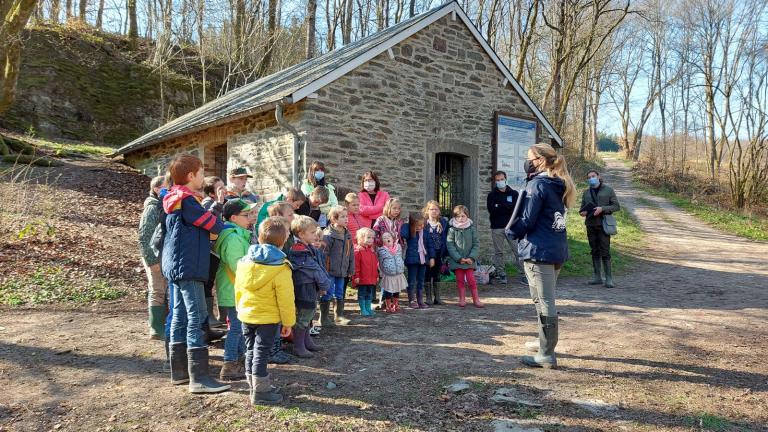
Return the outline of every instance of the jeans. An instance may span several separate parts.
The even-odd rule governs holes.
[[[308,330],[310,326],[311,322],[314,318],[315,314],[315,309],[311,309],[297,308],[296,319],[296,323],[293,327],[302,330]]]
[[[225,341],[223,359],[225,361],[236,361],[245,350],[243,335],[243,328],[242,324],[238,318],[236,309],[233,307],[226,307],[226,315],[229,321],[229,327]]]
[[[557,279],[560,271],[559,269],[555,269],[555,265],[529,261],[525,261],[524,265],[530,291],[530,296],[536,307],[538,315],[551,316],[557,316],[557,312],[555,302],[555,291]]]
[[[497,271],[501,274],[506,274],[505,267],[505,249],[508,249],[514,259],[514,263],[518,270],[518,273],[522,275],[524,271],[522,264],[519,259],[518,250],[518,241],[510,238],[505,234],[505,230],[503,228],[499,229],[491,229],[491,236],[494,250],[493,259],[493,263]]]
[[[321,301],[329,301],[333,299],[342,300],[344,299],[345,289],[346,285],[345,283],[346,279],[343,277],[331,277],[332,282],[332,286],[325,295],[321,297]]]
[[[204,283],[200,281],[187,280],[171,281],[173,301],[173,317],[171,323],[171,343],[182,343],[186,341],[188,348],[202,348],[206,347],[203,335],[202,325],[207,318],[207,309],[204,294]]]
[[[274,324],[264,324],[258,325],[242,324],[242,331],[245,341],[245,369],[247,375],[254,375],[260,377],[267,377],[267,366],[271,350],[279,324]]]
[[[358,300],[363,300],[373,302],[374,294],[376,286],[374,285],[358,285]]]
[[[424,281],[427,268],[427,265],[423,264],[407,264],[408,274],[408,286],[407,290],[410,298],[411,298],[415,290],[419,295],[423,292],[424,285]]]
[[[173,315],[174,296],[172,287],[169,282],[166,288],[166,295],[170,309],[167,315],[165,325],[165,340],[171,342],[171,328]],[[183,325],[186,326],[186,314],[183,318]],[[183,339],[183,334],[180,334],[177,340]]]
[[[601,258],[606,257],[610,258],[610,243],[611,237],[604,232],[602,226],[586,226],[588,240],[591,250],[591,256],[594,258]]]

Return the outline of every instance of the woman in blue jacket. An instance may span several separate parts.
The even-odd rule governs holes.
[[[535,367],[556,368],[557,364],[554,350],[558,340],[558,320],[555,302],[555,288],[558,275],[563,264],[568,258],[565,215],[567,208],[572,208],[576,197],[575,186],[568,171],[565,159],[548,144],[540,143],[529,147],[524,169],[529,175],[521,216],[510,228],[510,235],[519,240],[520,259],[524,261],[524,267],[529,284],[531,297],[536,307],[539,320],[538,347],[536,356],[526,356],[522,358],[524,364]]]

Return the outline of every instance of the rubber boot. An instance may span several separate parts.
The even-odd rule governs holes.
[[[365,303],[366,308],[369,317],[372,317],[376,315],[372,308],[372,298],[366,298]]]
[[[429,307],[423,301],[423,291],[421,290],[417,290],[416,297],[419,310],[420,309],[428,309]]]
[[[434,300],[433,304],[436,305],[442,305],[443,303],[441,299],[440,287],[439,282],[432,282],[433,286]]]
[[[477,286],[470,286],[471,293],[474,307],[479,308],[484,308],[484,304],[480,302]]]
[[[358,299],[358,303],[360,310],[360,315],[366,317],[364,316],[368,316],[368,314],[366,305],[366,301],[363,297]]]
[[[210,327],[218,327],[223,325],[223,323],[214,317],[213,310],[214,304],[213,297],[206,297],[206,301],[208,316],[208,323]]]
[[[304,345],[307,350],[311,352],[319,352],[323,350],[322,347],[318,346],[314,341],[312,337],[309,333],[310,332],[305,332],[304,337]]]
[[[430,280],[429,282],[425,282],[425,291],[426,297],[425,304],[430,305],[434,304],[433,303],[433,284]]]
[[[601,275],[601,261],[599,257],[592,257],[593,269],[593,278],[589,281],[588,285],[599,285],[604,284]]]
[[[253,376],[253,390],[251,393],[250,401],[252,405],[265,404],[274,404],[282,402],[283,396],[274,389],[271,384],[270,376],[268,375],[264,377]]]
[[[306,344],[306,339],[308,332],[306,329],[302,329],[294,328],[293,333],[293,351],[295,355],[301,358],[313,358],[314,354],[307,349]]]
[[[466,304],[465,287],[466,286],[458,286],[458,284],[457,283],[458,294],[459,298],[458,305],[460,308],[464,308]]]
[[[185,384],[189,382],[187,351],[186,343],[175,343],[169,345],[169,358],[172,384],[176,385]]]
[[[334,320],[337,324],[341,325],[345,325],[349,324],[350,320],[344,317],[345,301],[344,299],[338,299],[335,301],[334,316]]]
[[[558,367],[555,354],[555,350],[558,340],[558,317],[540,315],[539,320],[539,349],[537,354],[533,356],[526,356],[522,357],[522,363],[528,366],[550,369]]]
[[[399,304],[399,296],[396,296],[391,298],[393,309],[394,309],[394,313],[399,313],[401,310]]]
[[[164,329],[166,317],[166,309],[164,305],[159,306],[149,306],[149,317],[150,335],[150,339],[157,340],[164,340]]]
[[[614,286],[612,275],[612,265],[610,257],[602,257],[602,263],[604,268],[605,276],[605,282],[604,286],[607,288],[613,288]]]
[[[336,325],[330,315],[330,301],[324,300],[320,300],[320,321],[323,328],[329,327],[333,327]]]
[[[386,300],[385,298],[385,312],[388,313],[392,313],[394,312],[394,308],[392,303],[392,299],[391,298],[387,298]]]
[[[194,394],[215,393],[225,392],[232,386],[220,383],[209,375],[209,354],[207,346],[201,348],[191,348],[187,350],[189,370],[189,392]]]
[[[290,357],[286,352],[282,350],[282,339],[279,332],[280,326],[278,326],[278,331],[276,334],[275,339],[272,346],[268,363],[275,364],[286,364],[290,362]]]

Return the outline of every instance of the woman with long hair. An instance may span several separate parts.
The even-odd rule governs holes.
[[[566,211],[574,205],[576,197],[575,185],[568,171],[565,159],[550,144],[538,143],[529,148],[524,168],[529,175],[525,199],[519,219],[511,225],[509,235],[519,240],[519,250],[529,284],[531,297],[536,308],[539,324],[537,353],[533,356],[523,356],[522,363],[534,367],[557,368],[555,349],[558,339],[558,318],[555,303],[555,291],[557,278],[564,262],[568,259],[568,248],[566,234]]]

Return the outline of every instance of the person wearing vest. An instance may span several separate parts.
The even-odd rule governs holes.
[[[593,278],[588,284],[593,285],[603,284],[607,288],[614,288],[610,251],[610,237],[603,229],[603,217],[621,210],[615,191],[603,182],[598,171],[590,170],[587,175],[588,189],[583,192],[580,210],[580,215],[585,218],[588,241],[590,246],[593,265]],[[605,281],[601,277],[601,260],[605,275]]]

